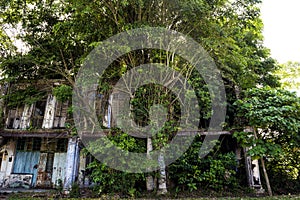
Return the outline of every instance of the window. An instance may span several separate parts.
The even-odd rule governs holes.
[[[17,146],[17,150],[22,151],[26,150],[25,149],[26,138],[20,138],[19,140],[18,138]]]
[[[68,143],[68,139],[66,138],[61,138],[57,140],[57,144],[56,149],[57,152],[67,152]]]
[[[33,138],[33,142],[32,149],[34,151],[39,151],[41,147],[41,138]]]
[[[46,172],[51,173],[52,171],[54,160],[54,153],[48,153],[47,156],[46,171]]]
[[[44,115],[46,105],[46,101],[37,101],[35,105],[35,109],[32,117],[32,126],[34,127],[41,128],[42,126]]]
[[[17,144],[17,150],[20,151],[40,151],[41,145],[41,138],[19,138]]]

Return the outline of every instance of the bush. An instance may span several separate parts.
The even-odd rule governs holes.
[[[73,183],[71,187],[70,194],[69,193],[70,197],[71,198],[76,198],[80,197],[80,191],[79,184],[75,182],[76,183]]]
[[[168,169],[170,180],[177,186],[176,190],[187,190],[191,191],[196,190],[201,186],[201,188],[208,188],[216,190],[220,190],[226,187],[230,187],[233,188],[237,187],[237,180],[235,176],[236,172],[235,169],[237,164],[236,159],[234,153],[228,153],[222,154],[221,152],[215,153],[204,158],[199,158],[199,150],[202,144],[200,138],[196,138],[196,140],[186,153],[174,163],[169,166]]]
[[[110,168],[104,164],[96,160],[88,166],[91,172],[91,176],[96,185],[93,190],[98,194],[109,193],[117,193],[122,195],[135,196],[142,190],[145,188],[145,175],[142,173],[129,173],[116,170]],[[108,137],[113,143],[121,148],[130,152],[146,152],[146,147],[145,140],[141,139],[136,139],[123,133],[117,129],[112,129],[112,133]],[[96,154],[102,151],[103,146],[99,146],[96,141],[94,148]],[[120,159],[115,162],[126,162],[125,158],[118,158],[114,157],[110,158],[107,157],[107,159]]]
[[[73,91],[72,87],[67,85],[61,84],[63,85],[61,85],[57,87],[53,88],[53,94],[57,99],[58,101],[65,102],[70,99],[71,99],[72,95],[72,91]]]

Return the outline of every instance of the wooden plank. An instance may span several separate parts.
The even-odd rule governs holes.
[[[178,131],[176,135],[180,136],[184,136],[201,135],[205,136],[212,135],[210,136],[225,135],[230,135],[233,133],[229,131],[202,131],[196,130],[198,131]],[[104,130],[102,131],[104,132],[97,132],[91,133],[87,131],[83,132],[80,133],[81,136],[89,138],[90,137],[100,137],[108,135],[110,132],[110,130],[108,129]],[[133,134],[136,135],[138,134]]]
[[[67,138],[69,137],[69,133],[65,130],[33,130],[35,131],[22,130],[10,129],[12,130],[5,129],[0,131],[0,136],[7,137],[38,137],[57,138]]]

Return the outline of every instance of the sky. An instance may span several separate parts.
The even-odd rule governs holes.
[[[264,32],[263,30],[264,38],[264,45],[270,49],[272,57],[276,59],[280,64],[286,63],[288,61],[300,62],[300,0],[262,0],[261,12],[264,25]]]

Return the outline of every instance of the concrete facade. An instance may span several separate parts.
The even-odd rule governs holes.
[[[0,131],[0,188],[49,188],[64,187],[64,189],[69,189],[73,183],[79,179],[79,169],[85,172],[86,162],[79,160],[87,158],[80,155],[80,141],[78,137],[70,135],[65,128],[67,117],[68,102],[59,102],[53,95],[51,90],[44,98],[30,105],[26,104],[11,108],[6,108],[6,115],[4,120],[4,126]],[[41,84],[38,87],[50,87]],[[3,102],[1,104],[3,111]]]

